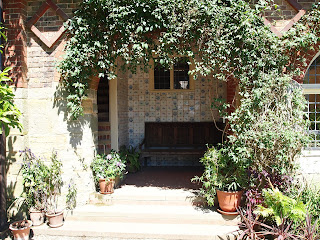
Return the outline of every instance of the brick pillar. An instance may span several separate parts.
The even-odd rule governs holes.
[[[26,21],[26,14],[27,0],[4,0],[4,24],[6,29],[7,41],[4,52],[5,56],[4,61],[4,67],[12,67],[11,76],[14,82],[17,87],[27,87],[27,80],[26,76],[27,72],[26,58],[27,54],[26,43],[26,31],[25,27]]]

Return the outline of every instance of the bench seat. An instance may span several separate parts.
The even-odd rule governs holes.
[[[145,138],[141,146],[141,157],[144,161],[144,166],[148,165],[148,159],[152,157],[163,156],[194,156],[195,159],[199,159],[207,149],[206,144],[216,145],[222,141],[222,131],[224,124],[218,121],[216,125],[212,122],[145,122]],[[215,126],[217,125],[219,129]]]

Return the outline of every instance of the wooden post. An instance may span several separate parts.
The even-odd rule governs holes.
[[[4,132],[4,127],[2,126],[1,125],[3,134],[0,134],[0,229],[3,229],[7,224],[6,204],[6,156],[6,140]]]
[[[0,134],[0,230],[1,230],[6,227],[7,223],[6,204],[7,204],[6,199],[7,196],[6,191],[7,184],[6,173],[6,139],[4,131],[4,126],[0,125],[0,128],[2,128],[2,134]],[[3,21],[3,0],[0,0],[0,22],[2,25]],[[0,55],[0,68],[2,71],[3,67],[3,57],[1,53]],[[3,42],[3,40],[1,37],[0,40],[0,46]]]

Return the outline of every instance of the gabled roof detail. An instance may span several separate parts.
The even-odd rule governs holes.
[[[297,14],[291,19],[287,25],[283,27],[280,31],[275,27],[272,24],[269,20],[264,17],[264,23],[265,25],[270,27],[271,31],[277,35],[278,37],[282,37],[284,32],[288,31],[295,23],[301,19],[301,17],[307,12],[303,8],[297,1],[298,0],[286,0],[286,1],[291,7],[297,11]]]

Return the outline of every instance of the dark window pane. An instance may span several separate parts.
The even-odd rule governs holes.
[[[155,63],[154,74],[154,89],[170,89],[170,70],[162,66],[158,63]]]
[[[318,57],[318,58],[314,60],[312,64],[310,66],[304,78],[303,84],[319,84],[320,82],[320,57]]]
[[[189,60],[186,58],[180,58],[178,62],[174,64],[174,89],[188,89],[190,88],[188,70],[189,72],[189,66],[187,62]]]

